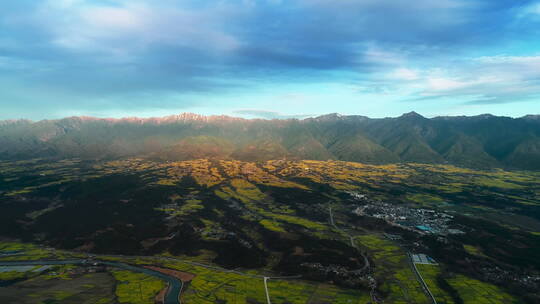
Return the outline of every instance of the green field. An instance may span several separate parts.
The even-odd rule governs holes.
[[[139,158],[111,161],[88,161],[72,160],[57,162],[39,159],[27,162],[0,162],[0,179],[5,187],[0,192],[0,221],[6,229],[2,237],[28,240],[43,246],[14,242],[0,242],[0,252],[21,251],[23,255],[0,256],[0,260],[27,260],[87,257],[86,253],[171,256],[256,274],[255,278],[221,270],[210,269],[185,263],[153,259],[143,260],[145,264],[156,264],[193,273],[197,277],[185,287],[185,303],[245,302],[250,301],[266,302],[261,275],[288,273],[303,275],[305,280],[269,280],[270,295],[274,303],[308,303],[320,298],[332,303],[347,303],[368,300],[366,294],[335,286],[356,286],[358,290],[365,288],[370,277],[353,278],[350,271],[360,268],[362,261],[355,249],[350,246],[346,230],[352,234],[364,233],[355,239],[360,249],[368,254],[378,286],[376,292],[388,303],[424,303],[428,300],[409,265],[406,248],[416,248],[431,255],[441,263],[441,268],[419,266],[442,303],[452,303],[457,293],[436,287],[439,274],[446,278],[450,268],[457,273],[487,281],[492,274],[488,267],[480,269],[472,266],[480,262],[500,267],[501,273],[518,269],[523,276],[537,273],[540,266],[538,235],[540,230],[540,180],[535,172],[466,169],[448,165],[419,164],[371,165],[343,161],[281,160],[259,162],[207,159],[165,162]],[[448,220],[439,235],[415,233],[390,216],[376,216],[371,213],[353,213],[359,207],[398,205],[411,210],[425,208]],[[118,284],[119,299],[125,302],[135,301],[125,295],[136,289],[138,278],[130,278]],[[333,229],[328,222],[328,205],[333,207],[335,220],[342,231]],[[158,287],[146,291],[138,290],[140,300],[150,301]],[[452,277],[452,285],[467,300],[467,289],[459,285],[459,277]],[[382,238],[383,232],[401,236],[401,244]],[[22,278],[22,273],[1,274],[7,278]],[[447,228],[460,229],[464,234],[445,233]],[[72,252],[51,249],[44,246],[55,246]],[[527,297],[515,291],[518,287],[512,289],[513,295]],[[419,219],[408,215],[411,223]],[[438,220],[429,216],[420,220]],[[335,276],[330,269],[338,269]]]
[[[1,303],[42,304],[58,304],[63,303],[92,304],[116,304],[114,290],[115,281],[112,275],[108,273],[93,273],[71,277],[61,277],[44,274],[35,276],[11,286],[0,288],[0,295]],[[138,303],[152,304],[153,302],[135,302]]]
[[[160,260],[153,258],[151,259],[128,259],[123,261],[141,265],[151,264],[195,274],[195,278],[185,285],[182,295],[182,303],[221,303],[218,301],[228,301],[226,303],[250,303],[250,301],[266,302],[266,298],[263,278],[255,275],[252,270],[253,275],[244,275],[221,270],[208,268],[174,260]],[[285,280],[281,279],[271,280],[267,282],[272,303],[281,304],[289,303],[298,304],[318,303],[317,299],[326,299],[332,303],[367,303],[370,295],[363,291],[340,288],[332,285],[293,279]],[[110,260],[122,260],[118,258],[106,258]]]
[[[455,303],[451,297],[446,291],[441,288],[437,282],[437,277],[441,274],[441,270],[438,265],[416,264],[418,270],[431,292],[439,304],[453,304]]]
[[[460,296],[463,300],[465,304],[505,304],[520,303],[517,299],[509,295],[496,286],[486,283],[461,275],[457,275],[454,277],[447,280],[452,287],[457,290]]]
[[[379,288],[382,294],[386,295],[385,301],[388,303],[400,304],[411,303],[427,303],[428,299],[424,293],[420,284],[417,280],[413,271],[408,263],[408,258],[405,252],[401,248],[390,241],[376,235],[363,235],[356,238],[357,243],[363,248],[367,249],[373,261],[374,273],[378,281],[382,284]]]
[[[114,270],[112,273],[117,281],[115,293],[119,303],[142,304],[149,304],[154,303],[154,298],[159,291],[166,287],[166,282],[144,274],[120,270]]]
[[[368,292],[359,292],[355,290],[345,290],[337,288],[333,285],[312,283],[304,282],[296,280],[269,280],[268,283],[269,293],[272,303],[291,303],[298,304],[325,303],[348,304],[346,303],[362,304],[369,303],[370,299]]]

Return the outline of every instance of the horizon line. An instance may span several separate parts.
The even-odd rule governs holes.
[[[305,115],[288,115],[292,117],[259,117],[247,118],[238,116],[223,114],[214,114],[208,115],[191,112],[182,112],[178,114],[174,114],[159,116],[142,117],[138,116],[110,117],[101,117],[85,115],[74,115],[57,118],[35,120],[23,118],[5,119],[0,119],[0,122],[17,122],[24,121],[34,123],[49,121],[57,121],[69,119],[75,119],[101,121],[133,121],[137,120],[142,121],[146,121],[170,119],[182,120],[192,119],[205,120],[221,118],[225,119],[227,118],[239,120],[254,121],[272,121],[277,120],[281,121],[294,120],[301,121],[334,116],[336,118],[359,117],[370,119],[392,119],[410,116],[415,116],[427,119],[446,118],[457,118],[492,117],[516,119],[522,119],[530,117],[540,119],[540,114],[528,114],[517,117],[501,115],[503,116],[486,113],[475,115],[441,115],[430,117],[424,116],[415,111],[410,111],[399,116],[371,117],[359,114],[346,114],[336,113]],[[294,117],[295,116],[302,116],[302,118]]]

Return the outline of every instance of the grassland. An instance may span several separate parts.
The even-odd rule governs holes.
[[[337,161],[295,161],[277,160],[258,163],[232,160],[216,160],[202,159],[173,162],[157,162],[136,158],[92,164],[86,164],[79,159],[64,160],[57,162],[49,162],[40,159],[17,162],[0,162],[0,178],[4,181],[6,189],[2,195],[12,197],[30,195],[48,187],[68,184],[74,180],[87,180],[115,174],[140,174],[148,184],[175,187],[186,177],[192,177],[201,187],[215,189],[217,194],[226,194],[242,201],[262,199],[262,195],[244,183],[289,189],[310,190],[310,186],[292,179],[304,178],[318,184],[326,184],[337,190],[359,190],[367,187],[375,189],[388,189],[405,185],[415,189],[414,194],[405,198],[410,201],[434,206],[443,201],[451,203],[467,203],[459,200],[459,194],[493,196],[521,206],[537,206],[540,193],[540,178],[535,172],[497,170],[485,171],[462,168],[449,165],[405,164],[393,165],[369,165],[357,163]],[[440,192],[443,197],[436,195],[434,191]]]
[[[286,232],[284,228],[278,223],[275,221],[270,220],[266,219],[264,219],[259,222],[259,223],[269,230],[279,232]]]
[[[456,218],[471,215],[469,223],[464,220],[455,226],[465,231],[478,231],[477,235],[498,236],[502,232],[518,246],[496,253],[480,239],[454,247],[468,259],[482,259],[488,262],[506,254],[517,261],[526,259],[534,249],[529,243],[539,234],[540,178],[535,172],[467,169],[453,166],[420,164],[373,165],[336,161],[303,161],[281,160],[258,162],[206,159],[171,162],[161,162],[137,158],[115,161],[89,162],[73,159],[54,163],[39,159],[23,162],[0,162],[0,179],[4,187],[0,192],[0,221],[14,237],[48,241],[72,249],[99,252],[137,254],[172,254],[195,261],[217,264],[232,268],[243,267],[278,273],[284,270],[277,267],[288,257],[302,262],[321,252],[321,256],[333,253],[331,246],[345,243],[332,238],[336,235],[326,222],[329,203],[336,207],[336,220],[340,226],[366,232],[356,239],[361,248],[369,253],[374,265],[374,274],[380,283],[379,290],[389,303],[423,303],[427,300],[407,262],[406,252],[394,243],[376,234],[383,221],[368,222],[350,212],[363,202],[352,198],[351,192],[364,195],[372,201],[447,211]],[[263,303],[262,280],[173,262],[170,266],[197,274],[186,291],[186,303],[213,303],[218,300],[241,301],[255,300]],[[271,294],[276,303],[291,301],[298,303],[313,301],[317,297],[338,303],[363,299],[364,294],[347,295],[352,291],[314,282],[269,280]],[[0,259],[34,259],[68,257],[66,253],[44,249],[34,245],[0,243],[0,251],[24,251],[24,256],[7,256]],[[227,262],[238,260],[235,256],[223,259],[232,248],[245,252],[244,257],[256,256],[258,264],[228,266]],[[486,219],[498,226],[486,233],[488,223],[483,222],[468,230],[479,219]],[[306,242],[298,248],[312,248],[296,255],[294,242]],[[422,269],[429,278],[438,276],[438,269]],[[440,301],[449,301],[443,290],[439,292]],[[319,243],[336,241],[327,247]]]
[[[353,189],[365,184],[375,185],[381,182],[396,183],[405,181],[412,182],[425,175],[438,176],[435,180],[439,186],[451,190],[461,187],[473,186],[507,190],[522,189],[524,185],[539,184],[537,175],[532,172],[495,170],[485,171],[468,169],[447,165],[406,164],[394,165],[370,165],[339,161],[290,161],[278,160],[259,163],[224,160],[214,161],[202,159],[174,162],[154,162],[139,158],[127,159],[94,164],[89,167],[83,164],[80,159],[73,159],[51,162],[39,159],[17,162],[0,162],[0,168],[2,172],[2,179],[8,186],[20,184],[20,176],[28,173],[38,177],[35,184],[24,187],[14,187],[13,192],[30,191],[53,184],[69,182],[78,176],[82,179],[129,172],[142,173],[157,183],[173,185],[186,176],[192,176],[200,185],[211,187],[232,179],[245,179],[252,183],[279,187],[309,189],[306,185],[288,180],[291,177],[304,177],[318,183],[327,183],[340,189],[344,187]]]
[[[407,195],[407,199],[421,206],[426,207],[436,207],[440,205],[440,204],[444,202],[444,200],[439,197],[435,195],[427,194],[410,194],[412,195]]]
[[[50,303],[70,303],[93,304],[111,304],[115,303],[115,296],[113,293],[114,279],[109,273],[94,273],[92,274],[86,274],[67,279],[62,279],[46,274],[35,276],[11,286],[0,288],[2,289],[0,297],[3,303],[16,303],[27,304]],[[149,304],[154,302],[148,302]]]
[[[478,177],[476,178],[474,183],[477,185],[482,186],[493,188],[508,189],[520,189],[524,187],[511,182],[509,182],[504,180],[505,175],[501,176],[493,176],[485,177],[487,176]]]
[[[272,303],[288,303],[299,304],[322,303],[334,303],[338,304],[359,303],[364,304],[370,302],[370,295],[366,292],[361,292],[353,290],[347,290],[336,288],[335,286],[328,284],[319,284],[299,281],[281,280],[269,280],[268,283],[269,293]]]
[[[251,211],[261,216],[266,217],[266,221],[260,223],[265,227],[275,231],[276,227],[279,227],[279,222],[302,226],[306,228],[320,231],[328,229],[327,226],[298,216],[291,215],[294,211],[282,206],[273,205],[266,195],[257,188],[257,186],[243,179],[232,179],[229,186],[224,186],[218,190],[215,191],[216,195],[225,200],[234,199],[241,201]],[[268,225],[272,222],[272,226]]]
[[[475,246],[464,244],[463,246],[466,252],[472,255],[483,257],[487,257],[481,250],[480,248]]]
[[[25,278],[32,275],[33,274],[29,271],[19,271],[14,270],[12,271],[6,271],[0,272],[0,281],[7,281]]]
[[[248,300],[254,300],[262,303],[266,302],[263,279],[261,278],[252,278],[233,274],[217,273],[214,271],[198,271],[196,277],[186,290],[183,299],[185,303],[215,303],[219,300],[228,301],[225,303],[249,303]],[[311,303],[312,300],[319,300],[326,299],[332,303],[362,303],[360,299],[367,299],[368,295],[364,292],[357,291],[338,288],[334,286],[326,284],[320,284],[298,280],[268,280],[269,293],[272,303],[283,304],[289,303],[294,304],[300,304]]]
[[[0,241],[0,253],[11,252],[16,254],[4,256],[0,255],[0,261],[19,260],[23,259],[28,260],[34,260],[51,258],[60,256],[64,256],[60,252],[56,253],[33,244],[19,242],[9,241]]]
[[[317,161],[305,160],[297,162],[287,161],[268,161],[266,165],[268,169],[274,168],[274,172],[280,176],[289,177],[293,176],[297,177],[306,178],[316,183],[325,183],[338,190],[353,190],[358,189],[361,184],[374,184],[382,179],[392,182],[399,182],[408,177],[409,175],[405,168],[394,165],[377,166],[346,162],[336,161],[325,161],[327,162]]]
[[[185,285],[182,295],[182,302],[187,304],[212,303],[251,303],[248,301],[257,301],[261,303],[266,303],[266,298],[262,276],[253,271],[243,274],[212,268],[203,267],[189,262],[184,262],[177,260],[143,259],[145,258],[133,259],[107,258],[107,259],[145,265],[150,264],[195,274],[195,278]],[[281,304],[299,304],[316,303],[320,300],[326,299],[332,303],[366,303],[370,296],[365,292],[352,289],[344,289],[332,285],[293,279],[286,280],[280,279],[271,279],[267,282],[272,303]]]
[[[245,303],[249,299],[254,299],[262,302],[265,298],[263,281],[262,279],[245,276],[216,269],[212,269],[196,265],[175,260],[138,259],[105,258],[109,260],[122,261],[143,265],[158,265],[163,267],[195,274],[195,278],[185,286],[182,295],[182,303],[215,303],[219,300],[228,300],[230,304],[235,302],[239,303]]]

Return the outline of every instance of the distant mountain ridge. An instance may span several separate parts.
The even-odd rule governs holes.
[[[34,122],[26,120],[10,120],[0,121],[0,159],[6,160],[39,157],[61,158],[65,157],[98,158],[116,158],[132,156],[140,156],[166,160],[198,158],[231,158],[253,161],[282,158],[327,160],[332,159],[372,163],[416,162],[429,163],[448,163],[472,167],[505,167],[535,170],[540,169],[540,115],[529,115],[519,118],[501,117],[488,115],[425,118],[414,111],[395,118],[380,118],[374,119],[358,115],[342,115],[334,113],[300,120],[296,119],[248,119],[226,116],[207,116],[190,113],[154,118],[122,118],[118,119],[83,117],[74,117]]]

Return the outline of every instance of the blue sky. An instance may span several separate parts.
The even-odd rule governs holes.
[[[335,112],[380,117],[395,116],[414,110],[426,116],[492,114],[518,117],[523,115],[540,113],[540,1],[504,0],[244,0],[186,1],[160,0],[18,0],[4,2],[0,11],[0,119],[22,118],[39,119],[81,115],[103,117],[158,116],[187,112],[269,118],[303,117]]]

